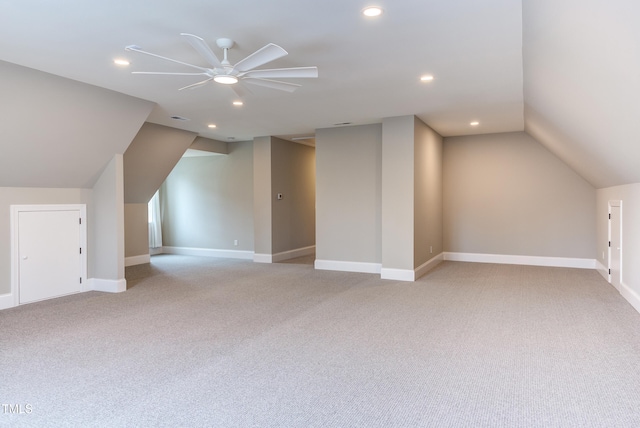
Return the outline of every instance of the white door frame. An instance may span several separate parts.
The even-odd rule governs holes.
[[[622,261],[623,235],[622,231],[623,227],[623,217],[622,200],[612,200],[608,202],[608,212],[609,216],[608,225],[608,239],[609,243],[608,252],[608,282],[612,284],[611,265],[612,248],[611,245],[612,236],[611,221],[611,217],[612,207],[619,207],[620,216],[619,223],[620,229],[619,233],[620,245],[620,251],[619,255],[620,259],[620,281],[622,286],[622,277],[623,265]]]
[[[80,243],[82,251],[80,257],[81,261],[80,272],[82,284],[81,285],[81,292],[89,290],[87,282],[87,237],[86,204],[67,204],[63,205],[53,204],[43,204],[41,205],[10,205],[11,241],[11,291],[13,298],[13,306],[19,306],[19,212],[26,212],[63,211],[79,211],[80,215]]]

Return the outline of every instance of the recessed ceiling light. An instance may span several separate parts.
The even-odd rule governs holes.
[[[130,65],[130,62],[124,59],[115,59],[114,62],[117,65],[126,66]]]
[[[373,6],[365,8],[362,12],[363,14],[364,15],[368,17],[376,17],[381,15],[383,11],[380,7],[374,6]]]
[[[470,125],[473,126],[478,126],[479,124],[479,122],[477,121],[474,121],[470,122]]]
[[[434,76],[432,75],[424,75],[420,77],[421,82],[422,81],[430,81],[434,80]]]
[[[233,104],[235,106],[242,106],[243,104],[243,102],[241,101],[234,101]]]
[[[214,124],[210,124],[209,123],[208,128],[215,128],[218,126]]]

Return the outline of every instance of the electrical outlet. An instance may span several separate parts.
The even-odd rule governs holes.
[[[277,199],[280,200],[284,199],[283,198],[283,194],[282,193],[278,193],[277,195]]]
[[[433,253],[433,248],[434,247],[430,246],[430,253]]]
[[[238,246],[238,240],[236,240],[238,239],[234,240],[234,246]]]

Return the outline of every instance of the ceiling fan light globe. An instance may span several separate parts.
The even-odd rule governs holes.
[[[238,82],[238,81],[237,77],[230,75],[218,75],[213,78],[215,82],[228,85],[234,84]]]

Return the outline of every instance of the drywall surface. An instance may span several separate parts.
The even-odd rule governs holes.
[[[303,248],[315,245],[315,148],[281,139],[271,136],[271,172],[272,228],[272,250],[274,254]],[[282,195],[282,199],[278,199],[278,194]]]
[[[228,143],[229,155],[182,158],[166,180],[161,189],[161,206],[163,222],[163,245],[167,246],[212,249],[222,249],[252,251],[254,247],[253,222],[253,141]],[[238,240],[238,246],[234,245],[234,240]]]
[[[149,254],[149,237],[148,214],[148,204],[144,203],[140,204],[124,204],[125,233],[125,257],[131,257]]]
[[[353,262],[381,263],[381,220],[382,130],[380,124],[336,128],[325,128],[316,130],[316,259]]]
[[[445,138],[443,159],[444,211],[444,251],[451,252],[595,259],[596,254],[595,221],[596,192],[593,187],[543,146],[523,132]]]

